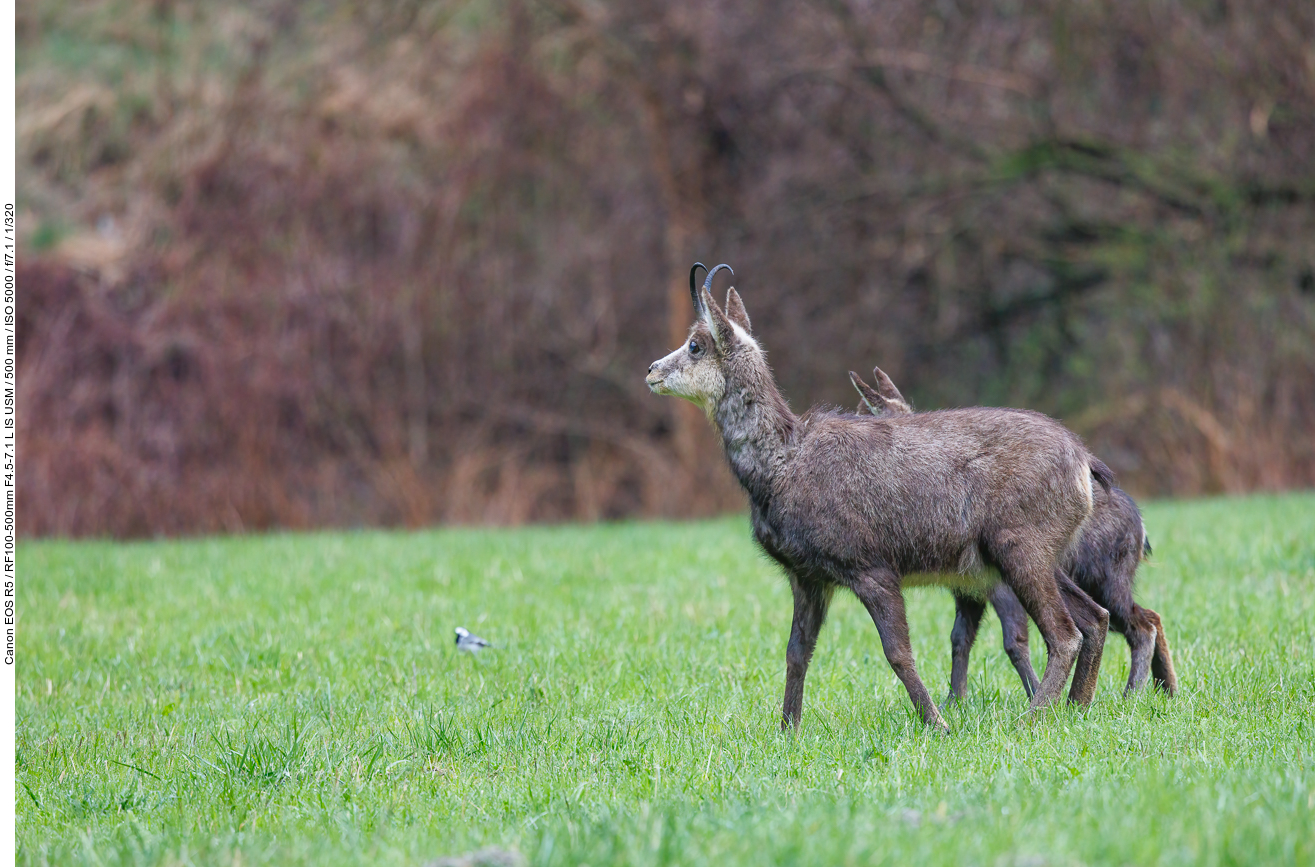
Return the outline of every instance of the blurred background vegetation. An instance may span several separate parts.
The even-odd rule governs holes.
[[[685,281],[692,260],[732,263],[749,312],[793,405],[854,402],[844,371],[881,365],[919,408],[980,404],[1034,407],[1063,419],[1141,496],[1315,485],[1315,5],[1305,0],[1039,0],[805,0],[756,4],[579,0],[232,3],[36,0],[18,5],[21,530],[28,535],[145,535],[328,525],[494,522],[707,514],[743,505],[697,409],[647,393],[645,367],[678,343],[692,318]]]

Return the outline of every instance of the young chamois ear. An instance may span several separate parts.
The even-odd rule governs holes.
[[[733,272],[729,265],[719,264],[709,271],[702,287],[698,294],[696,308],[701,318],[713,336],[717,349],[723,352],[735,343],[734,327],[731,320],[716,303],[711,294],[711,284],[716,273],[723,269]],[[691,282],[695,272],[691,269]],[[742,312],[743,308],[742,302],[738,305]],[[747,313],[744,320],[747,322]]]
[[[885,409],[884,399],[853,370],[848,372],[851,383],[859,394],[860,400],[856,410],[860,414],[870,414],[876,416],[884,415]]]
[[[872,371],[876,385],[876,390],[880,396],[884,398],[890,411],[905,413],[913,413],[911,405],[907,402],[888,376],[879,367],[875,366]]]
[[[873,374],[878,386],[874,389],[865,382],[853,371],[849,372],[850,379],[860,396],[859,413],[866,412],[875,416],[913,413],[912,409],[886,374],[878,367],[874,367]]]

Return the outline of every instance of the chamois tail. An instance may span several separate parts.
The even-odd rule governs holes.
[[[1089,463],[1092,476],[1108,494],[1115,482],[1115,477],[1110,468],[1097,458],[1092,456]]]

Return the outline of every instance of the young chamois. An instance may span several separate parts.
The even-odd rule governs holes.
[[[1058,561],[1091,511],[1093,479],[1108,487],[1113,476],[1069,430],[1037,412],[995,409],[962,409],[878,418],[822,409],[795,416],[778,389],[739,295],[731,288],[723,312],[709,292],[717,266],[699,289],[696,263],[689,278],[696,318],[684,345],[649,366],[646,382],[654,393],[683,397],[702,407],[720,435],[730,467],[749,497],[754,538],[787,573],[795,602],[787,654],[781,727],[799,726],[806,672],[833,593],[838,586],[852,590],[875,621],[886,657],[926,724],[948,728],[915,669],[901,587],[931,583],[983,592],[1001,579],[1013,589],[1046,641],[1049,661],[1031,704],[1036,709],[1058,701],[1076,659],[1081,663],[1069,699],[1089,703],[1099,665],[1099,646],[1083,640],[1061,594]]]
[[[1061,567],[1089,597],[1109,611],[1109,626],[1126,637],[1130,650],[1131,664],[1125,695],[1139,689],[1150,674],[1157,686],[1172,697],[1178,684],[1160,615],[1133,602],[1133,587],[1137,566],[1152,550],[1138,509],[1132,498],[1116,486],[1107,491],[1097,487],[1093,492],[1094,507],[1078,543],[1061,559]],[[1005,650],[1031,698],[1039,682],[1029,659],[1027,614],[1012,591],[1001,583],[986,596],[1000,619]],[[956,593],[956,618],[952,633],[952,675],[947,704],[965,695],[968,660],[985,607],[982,600]],[[852,370],[849,378],[861,397],[857,410],[877,416],[914,411],[880,367],[872,369],[876,387],[869,386]]]

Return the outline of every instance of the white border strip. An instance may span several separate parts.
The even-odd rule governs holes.
[[[3,396],[0,413],[0,474],[3,478],[3,550],[0,600],[3,604],[0,632],[0,764],[0,864],[14,864],[16,859],[16,679],[15,672],[17,616],[15,548],[16,392],[15,313],[17,237],[16,166],[16,4],[6,4],[0,15],[0,210],[0,251],[3,261]]]

